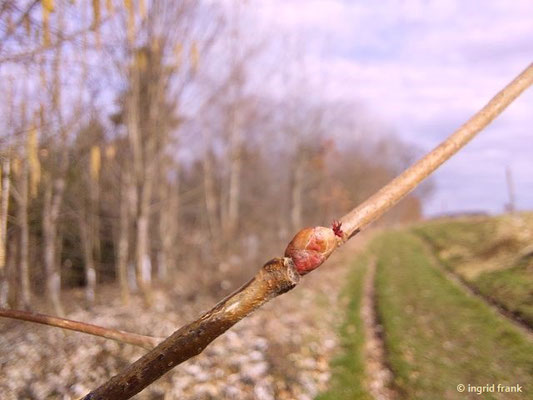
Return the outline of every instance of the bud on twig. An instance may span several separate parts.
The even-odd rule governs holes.
[[[339,244],[338,237],[342,239],[343,235],[341,228],[341,223],[334,220],[332,228],[320,227],[305,228],[296,234],[287,247],[285,251],[285,256],[293,260],[297,272],[301,275],[305,275],[318,267],[326,260]]]

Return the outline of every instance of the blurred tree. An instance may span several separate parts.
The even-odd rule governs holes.
[[[342,107],[324,100],[296,47],[284,55],[268,47],[268,40],[247,34],[248,8],[241,4],[161,0],[146,2],[35,2],[30,0],[20,3],[8,1],[0,5],[0,84],[5,94],[14,83],[13,98],[1,104],[1,153],[10,166],[9,195],[0,199],[9,203],[0,223],[9,234],[3,236],[4,265],[18,261],[17,278],[10,281],[9,291],[25,309],[30,306],[32,282],[36,297],[43,281],[51,304],[61,313],[60,288],[84,284],[89,305],[94,301],[98,283],[118,280],[122,299],[126,302],[132,290],[140,289],[149,303],[152,277],[169,282],[174,275],[221,290],[239,279],[261,254],[275,254],[290,234],[304,226],[328,222],[362,200],[405,166],[413,150],[394,139],[391,133],[364,120],[365,111],[354,104]],[[389,217],[392,223],[418,217],[424,193],[419,190]]]

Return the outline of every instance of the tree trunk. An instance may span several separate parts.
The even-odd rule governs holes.
[[[138,197],[138,193],[134,175],[130,173],[126,172],[126,187],[127,205],[129,216],[128,214],[128,243],[132,239],[132,253],[135,246],[136,234],[134,225],[137,221]],[[127,264],[127,279],[130,290],[135,293],[140,288],[138,288],[136,275],[135,254],[132,254],[131,262],[128,262],[129,258],[129,244],[128,246],[126,258]],[[132,228],[131,237],[129,230],[131,227]]]
[[[6,271],[7,226],[9,200],[10,192],[10,159],[5,155],[2,160],[2,174],[1,185],[0,208],[0,307],[4,307],[7,305],[8,287],[8,283]]]
[[[179,192],[179,173],[177,173],[175,186],[168,182],[164,172],[161,172],[159,186],[159,198],[160,202],[159,217],[159,234],[160,244],[158,252],[158,279],[165,280],[168,275],[168,266],[174,263],[175,253],[174,249],[176,240],[178,220]]]
[[[129,210],[130,202],[128,194],[129,187],[131,183],[127,172],[123,172],[121,176],[121,181],[119,207],[119,221],[118,244],[118,251],[116,268],[120,286],[121,297],[123,304],[128,304],[130,295],[128,283],[127,272],[129,248],[130,216]]]
[[[90,205],[88,218],[90,239],[93,257],[92,257],[94,269],[96,269],[99,264],[101,257],[100,230],[100,220],[99,211],[100,191],[98,179],[90,178]]]
[[[60,68],[62,57],[62,44],[58,43],[53,61],[52,100],[51,111],[57,115],[59,123],[59,138],[54,143],[58,151],[57,171],[49,173],[44,194],[42,215],[44,264],[46,277],[46,296],[52,304],[56,314],[60,316],[64,314],[60,299],[61,281],[59,259],[61,253],[58,249],[58,225],[59,213],[62,205],[65,186],[65,178],[68,166],[68,131],[64,123],[61,104],[61,85]],[[58,9],[58,25],[62,30],[64,22],[62,8]],[[50,165],[50,171],[54,171],[54,165]]]
[[[144,179],[141,186],[138,217],[137,218],[136,257],[137,279],[139,287],[144,297],[146,302],[150,305],[152,301],[151,294],[151,283],[152,267],[150,257],[149,227],[150,225],[150,204],[152,197],[152,193],[154,177],[154,160],[150,160],[145,167]],[[152,144],[148,143],[147,146],[150,148]]]
[[[159,184],[158,186],[159,190],[159,243],[157,254],[157,278],[162,281],[166,279],[168,275],[169,251],[169,242],[171,245],[173,240],[172,235],[173,214],[171,206],[171,200],[172,192],[171,185],[168,183],[165,175],[163,166],[161,166],[163,170],[160,171]]]
[[[131,87],[127,100],[127,122],[126,120],[129,141],[133,157],[134,182],[137,186],[142,181],[143,173],[143,162],[139,124],[140,124],[139,117],[139,78],[137,68],[131,68],[130,75],[130,83]]]
[[[158,186],[159,190],[159,202],[160,206],[159,213],[159,222],[158,226],[159,230],[159,244],[157,256],[157,261],[158,265],[157,274],[159,280],[164,281],[168,275],[168,269],[169,255],[167,242],[172,242],[170,228],[171,230],[172,218],[172,211],[170,208],[170,186],[166,181],[166,180],[163,172],[160,177],[160,181]]]
[[[31,301],[31,291],[29,271],[29,237],[28,214],[28,182],[29,176],[28,163],[25,158],[23,162],[20,181],[17,209],[17,218],[20,231],[19,246],[19,263],[20,279],[21,293],[19,305],[23,309],[29,309]]]
[[[151,158],[154,154],[153,149],[153,135],[147,135],[146,145],[144,157],[141,145],[141,138],[139,114],[139,97],[140,93],[139,78],[139,71],[137,65],[130,70],[130,80],[131,88],[128,97],[127,124],[128,132],[133,158],[133,168],[135,172],[135,178],[134,183],[136,195],[135,206],[136,231],[135,250],[135,255],[136,275],[137,283],[147,303],[151,303],[150,285],[151,283],[151,264],[149,254],[149,231],[150,203],[152,195],[153,171],[154,160]],[[149,108],[148,119],[152,114],[152,107]]]
[[[140,189],[139,209],[138,213],[137,222],[136,255],[137,278],[139,287],[147,304],[151,305],[152,301],[151,290],[151,286],[152,268],[150,256],[150,243],[149,239],[151,210],[150,205],[152,197],[154,179],[155,165],[153,146],[153,142],[154,138],[149,135],[146,145],[147,147],[146,151],[147,155],[144,167],[144,176],[141,182]]]
[[[226,232],[229,238],[233,237],[238,224],[239,213],[241,177],[242,161],[242,129],[238,115],[239,111],[235,109],[233,113],[230,142],[230,170],[229,191],[227,221],[227,228]]]
[[[56,263],[56,250],[57,228],[57,223],[64,190],[65,183],[63,177],[57,177],[53,180],[53,184],[48,183],[45,190],[43,209],[43,242],[44,260],[46,279],[46,293],[47,297],[51,302],[57,315],[63,315],[63,310],[60,300],[60,289],[61,285],[59,268]]]
[[[14,308],[19,300],[18,286],[17,277],[18,274],[16,270],[17,259],[18,245],[18,241],[13,241],[7,246],[6,267],[6,280],[8,283],[8,289],[7,303],[10,308]]]
[[[210,140],[208,132],[205,132],[204,137],[205,154],[203,158],[203,179],[206,213],[210,236],[210,240],[208,242],[212,244],[212,249],[216,257],[218,257],[220,253],[220,226],[217,214],[217,202],[214,181],[214,177],[212,163],[212,153],[210,150]]]
[[[149,222],[148,207],[146,206],[141,208],[140,214],[137,221],[138,223],[137,229],[136,252],[137,283],[147,303],[151,305],[151,295],[150,291],[152,267],[149,252]]]
[[[96,273],[94,261],[94,247],[92,238],[92,234],[90,220],[84,211],[83,215],[79,217],[78,223],[79,225],[80,236],[82,244],[84,256],[84,270],[86,282],[85,295],[87,303],[90,308],[94,305],[95,298],[96,278]]]

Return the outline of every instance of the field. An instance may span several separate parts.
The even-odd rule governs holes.
[[[530,329],[526,324],[531,322],[532,292],[531,256],[528,249],[530,215],[520,217],[479,218],[455,221],[432,221],[408,230],[390,231],[378,235],[369,246],[366,253],[353,268],[353,280],[348,282],[350,299],[346,320],[340,331],[342,343],[346,343],[337,359],[343,368],[335,369],[332,390],[336,395],[324,398],[352,399],[365,398],[370,372],[365,370],[365,358],[360,354],[366,339],[361,333],[360,311],[356,307],[361,301],[360,283],[355,282],[363,273],[371,258],[377,263],[377,274],[375,280],[376,309],[383,332],[383,342],[386,352],[383,362],[389,367],[393,377],[391,388],[395,397],[402,399],[453,399],[472,398],[495,399],[520,399],[531,398],[533,387],[533,348]],[[343,383],[354,391],[364,396],[358,397],[342,389]],[[354,325],[354,332],[347,338],[346,327]],[[461,282],[465,283],[474,290],[469,290]]]

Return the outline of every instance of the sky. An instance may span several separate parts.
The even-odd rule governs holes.
[[[461,1],[449,0],[383,0],[378,2],[357,0],[263,0],[247,3],[255,26],[288,42],[295,41],[303,55],[306,72],[325,84],[320,96],[332,101],[363,103],[370,114],[408,143],[427,152],[437,145],[484,105],[502,88],[533,61],[533,2],[529,0],[498,1],[494,0]],[[509,200],[506,182],[506,169],[510,169],[514,184],[517,209],[533,209],[533,89],[529,89],[472,142],[434,174],[435,193],[424,204],[425,215],[431,216],[447,213],[481,211],[500,214]]]

